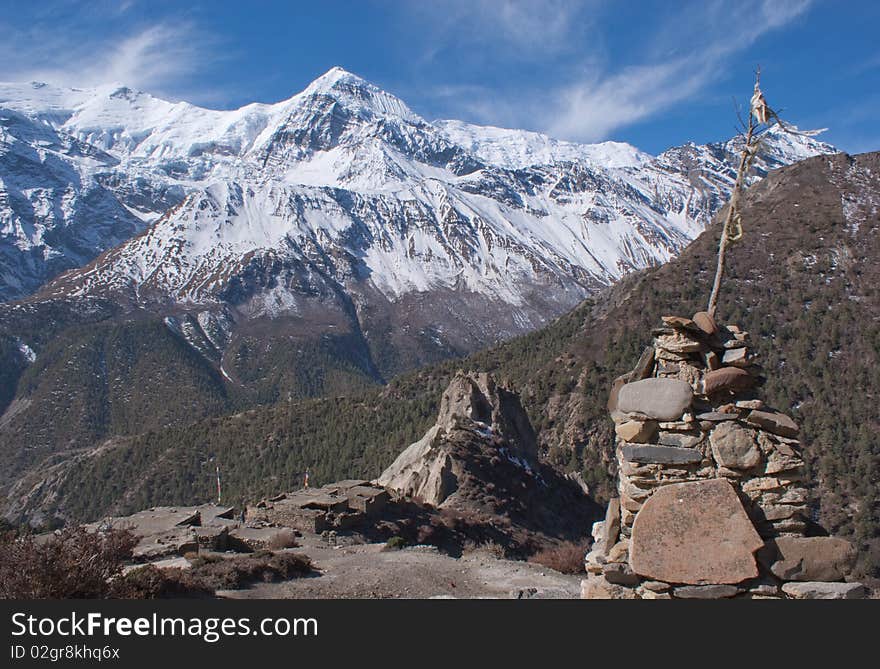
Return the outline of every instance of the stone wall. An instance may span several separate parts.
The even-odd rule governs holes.
[[[858,598],[866,594],[863,585],[846,581],[855,558],[854,548],[845,540],[822,535],[821,527],[810,521],[806,472],[796,423],[788,416],[765,405],[757,394],[764,374],[749,345],[749,334],[734,325],[719,326],[704,311],[691,318],[664,316],[664,326],[653,331],[653,346],[647,348],[632,371],[614,381],[608,407],[615,424],[619,496],[609,505],[606,520],[593,526],[594,545],[586,560],[588,576],[583,583],[584,598]]]

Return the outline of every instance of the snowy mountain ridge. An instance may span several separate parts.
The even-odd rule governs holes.
[[[226,321],[288,315],[300,318],[332,303],[354,328],[369,331],[379,320],[417,329],[417,335],[458,351],[536,328],[627,272],[668,261],[701,232],[727,198],[732,183],[735,141],[701,146],[689,144],[653,157],[623,143],[579,144],[555,140],[538,133],[477,126],[457,121],[427,122],[396,97],[336,67],[288,100],[227,111],[208,110],[115,86],[86,90],[62,89],[42,84],[0,84],[0,246],[5,268],[0,276],[0,298],[21,298],[51,279],[32,300],[99,296],[168,313],[184,310],[225,315]],[[812,138],[771,131],[755,174],[834,148]]]

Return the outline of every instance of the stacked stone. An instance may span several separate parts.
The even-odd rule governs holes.
[[[633,371],[615,380],[608,406],[617,431],[616,454],[619,468],[618,497],[610,503],[605,521],[594,526],[594,545],[585,562],[590,577],[583,582],[585,597],[693,598],[698,597],[857,597],[865,592],[860,584],[842,583],[856,557],[851,545],[842,539],[806,536],[809,518],[805,472],[797,426],[789,416],[767,407],[755,393],[763,378],[747,333],[734,325],[718,326],[707,312],[700,312],[692,318],[664,316],[664,327],[654,330],[654,345],[646,349]]]

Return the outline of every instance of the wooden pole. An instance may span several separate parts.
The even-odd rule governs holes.
[[[723,275],[726,252],[728,243],[732,234],[732,225],[739,219],[739,201],[741,193],[745,186],[745,179],[754,158],[756,150],[754,143],[755,135],[758,125],[750,108],[745,139],[745,144],[742,150],[736,179],[722,231],[719,245],[717,266],[714,281],[707,308],[708,313],[715,319],[719,292]],[[757,73],[759,83],[760,70]]]

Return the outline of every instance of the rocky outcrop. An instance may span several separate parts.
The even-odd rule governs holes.
[[[490,374],[458,372],[443,394],[437,421],[420,440],[407,447],[375,482],[402,497],[443,509],[479,514],[522,529],[531,535],[554,538],[581,539],[579,523],[596,518],[601,511],[587,495],[581,485],[539,460],[534,431],[517,395],[499,384]]]
[[[491,375],[458,373],[454,378],[442,396],[437,422],[421,439],[408,447],[377,479],[378,484],[433,506],[440,506],[457,491],[466,462],[453,456],[450,450],[450,437],[459,429],[489,439],[498,438],[505,444],[498,448],[498,454],[520,467],[526,475],[533,476],[537,461],[536,443],[533,429],[517,397],[507,389],[499,388]]]
[[[628,596],[647,598],[727,598],[731,597],[850,598],[864,596],[864,587],[847,582],[855,561],[855,550],[847,540],[826,536],[806,536],[819,528],[810,522],[805,465],[798,436],[800,428],[790,417],[765,405],[755,391],[765,379],[750,346],[749,334],[734,325],[719,326],[708,313],[700,312],[691,319],[667,315],[663,327],[653,330],[654,342],[642,355],[634,370],[616,380],[608,407],[616,426],[619,498],[609,508],[609,514],[618,515],[594,526],[595,545],[585,561],[589,577],[582,591],[598,596],[621,597],[621,588],[630,588]]]

